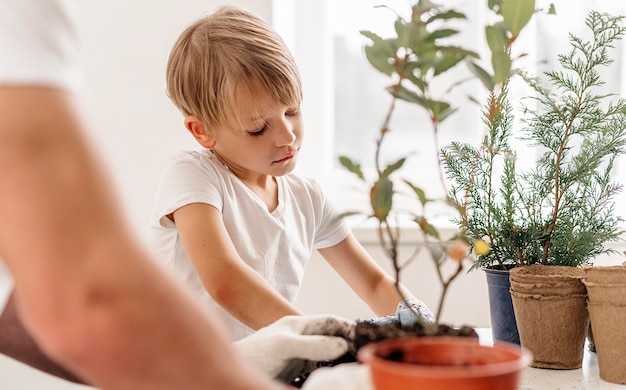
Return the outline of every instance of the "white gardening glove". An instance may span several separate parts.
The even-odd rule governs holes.
[[[347,353],[353,342],[355,325],[354,321],[331,315],[312,315],[310,316],[286,316],[267,326],[260,329],[255,333],[241,340],[234,342],[234,346],[245,359],[272,377],[280,379],[287,383],[296,378],[303,373],[312,371],[316,366],[317,362],[336,359]]]
[[[353,363],[347,363],[332,367],[322,367],[311,374],[301,388],[303,390],[374,390],[374,388],[369,370],[369,366],[363,364]]]

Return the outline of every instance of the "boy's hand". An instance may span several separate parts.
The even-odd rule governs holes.
[[[317,362],[336,359],[345,354],[351,348],[354,337],[354,321],[331,315],[315,315],[311,316],[286,316],[267,326],[247,337],[234,343],[235,347],[244,358],[265,372],[272,377],[281,379],[287,383],[301,374],[313,370]]]
[[[409,326],[415,324],[417,320],[415,313],[419,314],[419,319],[426,324],[432,324],[436,322],[435,316],[425,303],[416,298],[408,298],[399,303],[394,316],[387,316],[375,318],[357,318],[357,323],[363,322],[384,325],[390,323],[403,326]]]

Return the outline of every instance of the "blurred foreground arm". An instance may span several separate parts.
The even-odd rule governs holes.
[[[240,359],[227,339],[225,330],[200,309],[154,264],[129,230],[109,180],[84,137],[86,128],[76,96],[69,93],[74,67],[75,28],[69,8],[71,1],[37,0],[24,1],[0,0],[0,214],[4,220],[0,227],[0,255],[13,275],[15,307],[22,323],[37,345],[53,360],[100,389],[205,389],[211,386],[222,389],[267,389],[278,385]]]
[[[237,359],[223,330],[209,319],[153,264],[132,236],[124,223],[110,185],[81,135],[82,123],[77,115],[76,103],[68,94],[49,88],[25,87],[0,87],[0,183],[0,212],[4,220],[0,228],[0,255],[7,263],[14,277],[16,306],[23,323],[46,354],[97,387],[117,389],[205,389],[208,384],[221,384],[217,388],[270,388],[270,382]]]
[[[1,353],[37,369],[63,379],[78,383],[85,383],[48,358],[41,350],[24,327],[16,311],[15,304],[12,294],[4,310],[0,315],[0,353]]]

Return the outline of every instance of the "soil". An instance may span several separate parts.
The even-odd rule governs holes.
[[[303,373],[288,384],[296,388],[301,388],[308,377],[316,368],[325,367],[330,367],[345,363],[350,363],[357,362],[356,355],[359,349],[370,342],[380,341],[393,338],[422,336],[426,337],[439,336],[478,337],[478,335],[472,327],[464,326],[457,328],[444,324],[425,326],[419,323],[409,326],[403,326],[392,324],[381,325],[370,323],[357,323],[355,330],[355,336],[353,348],[344,355],[339,358],[334,360],[318,362],[311,371]]]

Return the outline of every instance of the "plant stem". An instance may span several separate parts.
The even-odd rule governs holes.
[[[459,265],[455,273],[446,281],[440,278],[442,285],[442,292],[440,295],[436,317],[438,322],[440,317],[443,310],[444,302],[450,285],[453,280],[460,274],[463,268],[462,262],[459,260]],[[439,270],[439,266],[436,268]]]

